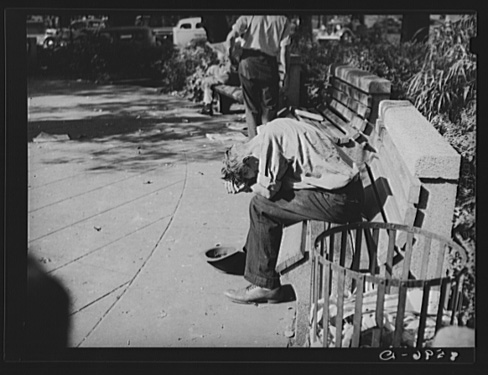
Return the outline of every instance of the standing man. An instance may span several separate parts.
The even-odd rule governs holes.
[[[225,295],[235,303],[281,302],[283,298],[279,275],[275,269],[281,242],[283,227],[308,219],[339,223],[360,221],[364,196],[358,169],[354,162],[341,150],[319,129],[313,125],[287,118],[278,118],[268,123],[257,136],[245,143],[235,145],[226,152],[222,173],[228,193],[251,192],[256,193],[249,203],[250,225],[245,246],[246,260],[244,278],[252,284],[243,289],[226,291]]]
[[[278,111],[280,85],[285,92],[288,84],[289,52],[291,24],[286,16],[275,16],[265,15],[263,16],[242,16],[238,18],[227,37],[230,49],[230,55],[233,55],[235,39],[239,37],[243,38],[242,49],[238,70],[242,88],[248,129],[248,135],[250,139],[256,136],[258,127],[274,119]]]

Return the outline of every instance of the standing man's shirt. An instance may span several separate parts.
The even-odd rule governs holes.
[[[268,123],[253,142],[258,146],[253,149],[253,155],[259,159],[259,169],[257,179],[257,183],[271,192],[276,192],[281,189],[301,189],[320,188],[331,190],[346,186],[359,172],[357,166],[347,155],[340,151],[326,135],[318,128],[309,124],[286,118],[279,118]]]
[[[231,32],[236,36],[242,36],[243,41],[242,46],[243,49],[249,49],[258,50],[271,56],[279,58],[280,54],[280,50],[289,45],[291,41],[290,36],[291,27],[288,19],[284,16],[277,16],[266,15],[262,16],[240,16],[233,26]]]

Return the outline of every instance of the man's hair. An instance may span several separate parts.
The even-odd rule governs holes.
[[[245,158],[238,151],[234,145],[225,151],[225,155],[223,161],[224,166],[221,170],[223,180],[230,181],[237,185],[243,184],[246,180],[243,176],[243,172],[245,164],[244,161]]]

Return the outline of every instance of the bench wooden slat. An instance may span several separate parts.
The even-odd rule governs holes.
[[[373,96],[368,94],[363,91],[359,90],[352,86],[344,82],[337,78],[333,77],[332,80],[332,88],[340,91],[366,106],[371,107],[373,103]]]
[[[355,128],[350,126],[348,122],[347,122],[341,118],[336,114],[329,109],[324,109],[322,113],[326,118],[329,122],[331,124],[337,128],[341,133],[343,133],[347,140],[353,139],[357,139],[360,135],[359,131]]]
[[[348,122],[350,121],[354,118],[355,114],[355,113],[351,111],[351,110],[341,103],[335,100],[332,100],[329,104],[329,108],[333,109],[336,113],[340,115],[345,120]]]
[[[368,124],[368,121],[358,116],[354,116],[352,120],[350,121],[349,125],[361,132],[363,132],[365,131]]]
[[[365,119],[369,118],[371,112],[371,108],[355,100],[351,97],[344,93],[339,91],[332,91],[332,98],[333,98],[348,108],[354,113],[360,116]]]

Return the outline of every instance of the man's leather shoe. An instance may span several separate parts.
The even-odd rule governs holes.
[[[201,114],[209,115],[212,116],[213,114],[213,109],[211,104],[205,104],[201,111]]]
[[[263,288],[252,284],[247,287],[242,289],[237,290],[231,289],[227,290],[224,294],[230,299],[234,302],[239,303],[247,304],[256,303],[278,303],[283,301],[282,288],[280,287],[273,289],[269,289]]]

